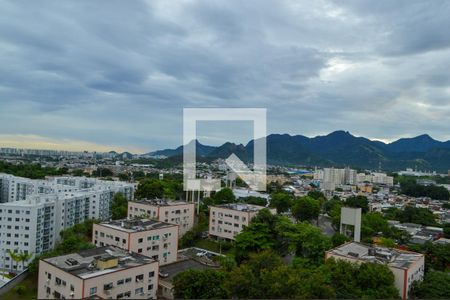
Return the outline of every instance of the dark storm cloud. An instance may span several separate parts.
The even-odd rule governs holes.
[[[183,107],[268,107],[268,131],[312,135],[342,129],[373,138],[391,139],[396,137],[428,133],[437,138],[448,140],[450,64],[449,4],[445,1],[181,1],[174,2],[163,1],[6,1],[1,3],[0,36],[0,135],[16,136],[36,135],[54,140],[65,139],[146,150],[180,144]],[[245,143],[247,138],[236,132],[230,139]]]

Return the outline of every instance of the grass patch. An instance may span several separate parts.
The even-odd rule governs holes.
[[[24,294],[20,295],[15,291],[15,288],[12,289],[7,293],[1,296],[0,297],[3,300],[28,300],[37,299],[38,280],[38,276],[34,274],[28,274],[26,278],[21,282],[17,285],[22,285],[26,287],[24,291]]]
[[[232,248],[232,244],[229,242],[223,242],[225,241],[219,242],[214,240],[208,239],[201,239],[196,241],[194,246],[200,248],[204,249],[218,253],[227,254],[230,250]]]

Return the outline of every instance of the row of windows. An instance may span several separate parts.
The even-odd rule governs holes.
[[[13,210],[11,209],[6,210],[5,208],[5,213],[7,210],[7,213],[12,214],[13,212]],[[21,214],[21,211],[19,210],[15,210],[15,214]],[[30,213],[30,211],[25,211],[25,212],[28,216]],[[3,211],[3,209],[0,209],[0,213],[4,212]]]
[[[11,217],[5,218],[7,221],[11,222],[13,221]],[[20,218],[15,218],[15,221],[13,222],[19,222],[21,221]],[[30,222],[30,219],[26,218],[25,221],[26,222]],[[2,219],[2,217],[0,217],[0,222]]]
[[[234,216],[231,214],[225,214],[221,212],[218,212],[217,215],[219,218],[225,217],[230,218],[234,218],[234,220],[239,221],[240,217],[239,215],[234,215]],[[241,217],[242,222],[245,222],[246,221],[246,217]],[[216,216],[216,212],[214,211],[212,211],[212,216]]]

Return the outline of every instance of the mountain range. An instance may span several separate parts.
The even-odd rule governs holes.
[[[324,167],[329,166],[341,167],[348,166],[361,169],[378,169],[381,164],[383,170],[392,171],[408,168],[417,168],[423,170],[434,170],[447,173],[450,168],[450,141],[442,142],[434,139],[426,134],[411,138],[403,138],[390,143],[384,143],[380,141],[374,141],[367,138],[354,136],[346,131],[336,131],[327,135],[310,138],[302,135],[276,134],[268,135],[266,140],[267,146],[267,163],[274,165],[295,165]],[[232,152],[245,162],[252,162],[254,140],[252,140],[246,145],[228,142],[220,146],[208,146],[196,141],[197,156],[207,159],[227,158]],[[181,156],[183,152],[183,145],[175,149],[167,149],[148,153],[153,156],[160,155],[171,157]]]

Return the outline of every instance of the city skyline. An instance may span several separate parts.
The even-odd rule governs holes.
[[[268,110],[268,133],[301,134],[307,136],[323,135],[338,129],[347,130],[355,135],[386,141],[426,134],[443,141],[450,140],[447,128],[450,118],[448,102],[450,35],[442,29],[449,25],[450,3],[441,1],[425,2],[358,1],[342,3],[330,1],[299,2],[293,1],[262,1],[236,2],[187,1],[168,4],[164,1],[108,2],[108,9],[100,2],[46,2],[44,11],[41,3],[4,2],[0,5],[5,17],[0,21],[0,59],[3,68],[0,78],[0,146],[49,149],[145,152],[179,146],[182,142],[182,109],[188,107],[262,107]],[[221,139],[245,144],[249,139],[247,131],[232,125],[224,133],[218,125],[212,131],[209,125],[203,135],[205,144],[218,144]]]

